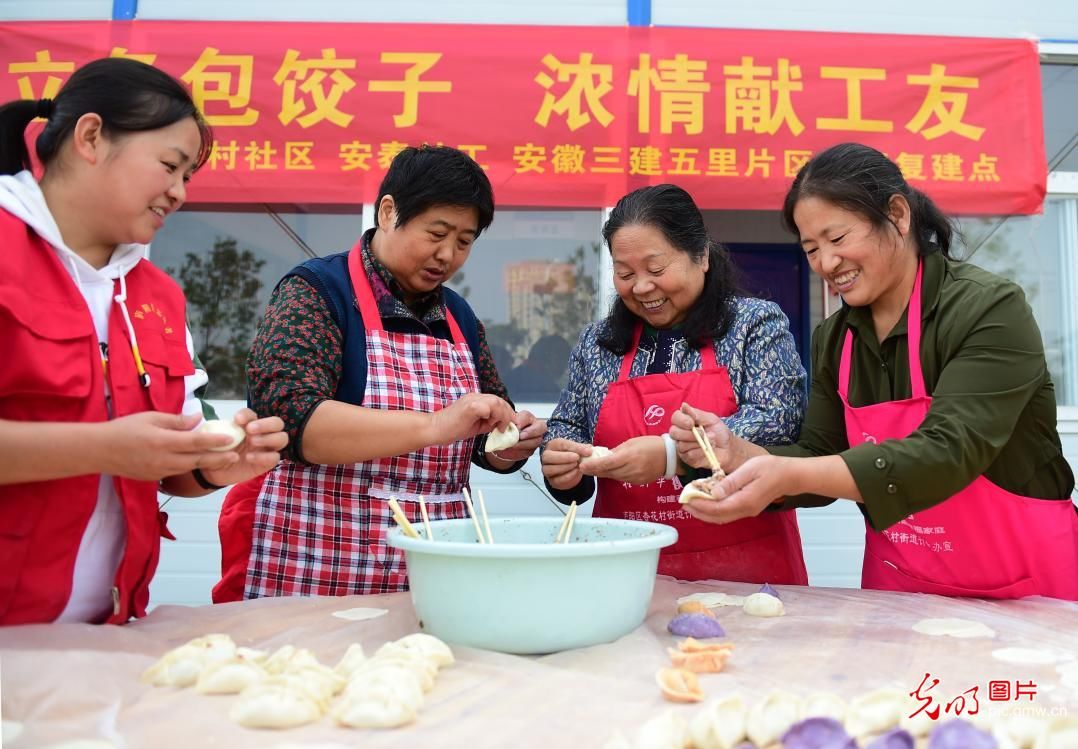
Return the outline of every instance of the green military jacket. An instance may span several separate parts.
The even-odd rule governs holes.
[[[939,504],[982,475],[1005,490],[1021,495],[1046,499],[1068,499],[1074,487],[1074,476],[1063,455],[1056,424],[1057,408],[1040,332],[1021,287],[967,263],[949,260],[937,252],[923,257],[921,360],[926,389],[933,399],[927,418],[909,438],[850,447],[845,431],[843,406],[837,392],[840,355],[846,330],[854,330],[849,395],[851,405],[858,407],[912,397],[907,346],[907,311],[881,343],[876,338],[869,307],[845,307],[817,326],[812,342],[812,380],[809,405],[797,444],[767,448],[772,454],[803,457],[839,454],[847,464],[864,500],[862,509],[873,529],[882,530],[911,514]],[[817,506],[834,500],[810,494],[788,498],[786,506]]]

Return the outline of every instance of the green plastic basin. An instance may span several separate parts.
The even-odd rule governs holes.
[[[547,653],[610,642],[632,631],[644,621],[654,586],[660,549],[677,542],[677,530],[662,524],[617,519],[581,518],[575,521],[570,543],[553,544],[561,522],[558,518],[491,518],[490,522],[495,544],[478,544],[471,519],[431,521],[433,539],[405,537],[398,527],[387,533],[387,544],[405,551],[413,605],[422,629],[450,643],[516,654]]]

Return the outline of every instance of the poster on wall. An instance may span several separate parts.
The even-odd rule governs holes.
[[[855,141],[875,146],[896,161],[911,184],[927,192],[947,211],[969,215],[1037,213],[1042,208],[1046,176],[1037,49],[1030,40],[714,29],[401,24],[125,21],[121,22],[12,22],[0,24],[0,97],[51,98],[75,68],[100,56],[128,56],[156,65],[186,82],[215,131],[214,153],[190,189],[192,202],[357,204],[372,201],[391,157],[408,145],[440,143],[466,150],[487,169],[500,205],[587,207],[611,205],[629,189],[669,181],[687,188],[703,208],[776,210],[795,174],[812,155],[836,143]]]

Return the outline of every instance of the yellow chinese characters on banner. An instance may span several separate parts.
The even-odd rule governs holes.
[[[160,66],[186,84],[217,138],[206,166],[191,188],[198,200],[357,202],[370,199],[392,158],[408,145],[447,144],[468,152],[487,170],[502,205],[607,205],[635,185],[671,180],[687,187],[704,207],[774,209],[790,181],[813,154],[841,141],[862,141],[891,155],[909,180],[922,186],[948,208],[975,213],[1036,211],[1044,192],[1043,136],[1027,98],[1039,96],[1036,50],[1021,40],[956,39],[830,34],[826,45],[810,42],[812,34],[704,29],[234,23],[202,23],[194,36],[189,23],[143,22],[128,24],[6,24],[0,71],[7,98],[53,98],[78,66],[98,56],[127,57]],[[265,180],[265,174],[288,174],[287,180]]]

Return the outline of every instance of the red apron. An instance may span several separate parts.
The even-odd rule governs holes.
[[[678,529],[678,543],[661,551],[658,573],[688,580],[712,579],[743,582],[806,585],[808,581],[795,513],[791,512],[771,512],[721,525],[703,522],[687,514],[678,502],[681,484],[677,477],[670,479],[660,478],[650,484],[636,485],[599,478],[594,516],[661,522]],[[599,413],[592,444],[613,448],[634,437],[665,434],[669,429],[671,415],[685,403],[727,417],[737,411],[737,401],[726,368],[718,366],[711,341],[700,352],[702,370],[684,373],[649,374],[629,379],[642,331],[638,325],[631,350],[624,356],[618,380],[610,384]]]
[[[305,465],[285,460],[265,476],[251,515],[250,504],[255,481],[236,487],[236,504],[228,508],[239,529],[250,529],[245,545],[243,596],[247,598],[288,595],[343,595],[392,592],[408,589],[403,552],[385,545],[385,534],[394,524],[387,500],[395,495],[409,520],[421,525],[418,496],[424,496],[430,520],[469,517],[461,490],[468,481],[473,440],[469,439],[446,445],[432,445],[416,452],[349,465]],[[469,346],[452,315],[446,310],[451,342],[427,335],[386,332],[357,248],[348,257],[350,276],[366,332],[367,376],[362,406],[392,410],[437,411],[480,387]],[[240,552],[222,552],[231,567],[215,590],[214,601],[229,600],[237,591]],[[243,540],[222,531],[222,544]]]
[[[880,533],[867,527],[862,582],[864,588],[961,596],[1008,599],[1036,594],[1078,601],[1078,519],[1070,500],[1057,501],[1026,497],[1007,492],[980,475],[969,486],[937,505],[911,515]],[[846,429],[850,446],[908,437],[926,418],[932,399],[927,395],[920,362],[922,266],[918,271],[908,310],[908,352],[913,398],[860,407],[850,406],[847,393],[851,375],[852,330],[846,333],[839,368],[839,395],[844,405]]]

